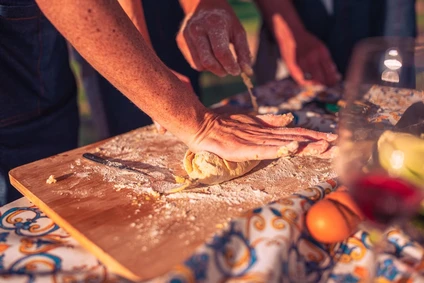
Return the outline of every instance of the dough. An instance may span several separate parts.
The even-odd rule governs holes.
[[[233,162],[225,160],[214,154],[209,152],[205,152],[194,153],[188,150],[186,153],[183,161],[184,167],[190,178],[190,179],[194,179],[203,184],[211,185],[213,184],[217,184],[242,176],[250,171],[260,163],[260,160],[247,161],[243,162]]]
[[[46,181],[47,184],[52,184],[57,182],[57,181],[54,175],[50,175],[48,179]]]

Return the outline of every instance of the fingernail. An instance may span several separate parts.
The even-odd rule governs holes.
[[[236,76],[240,75],[241,71],[240,67],[237,65],[229,69],[229,73],[234,76]]]
[[[246,75],[251,76],[253,76],[253,69],[247,64],[243,63],[241,67],[244,73],[246,73]]]
[[[327,139],[327,141],[333,141],[337,139],[338,137],[338,135],[337,134],[327,133],[326,137]]]

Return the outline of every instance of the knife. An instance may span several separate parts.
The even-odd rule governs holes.
[[[258,114],[258,108],[257,99],[255,95],[253,93],[253,89],[254,87],[249,77],[243,72],[242,71],[241,76],[245,85],[246,86],[250,96],[251,101],[255,114]]]
[[[149,179],[153,177],[148,174],[137,169],[129,166],[127,166],[119,162],[109,160],[106,158],[101,157],[101,156],[90,153],[84,153],[82,156],[86,159],[103,165],[116,168],[130,171],[142,174],[147,176]],[[187,179],[185,183],[180,186],[176,188],[170,190],[166,192],[163,193],[166,194],[171,194],[180,192],[184,190],[189,190],[199,188],[197,187],[201,184],[196,180],[192,179]]]
[[[149,177],[151,177],[150,175],[141,171],[137,169],[123,164],[119,162],[109,160],[98,155],[97,155],[90,153],[84,153],[82,156],[87,159],[94,162],[107,166],[130,171],[143,174]]]

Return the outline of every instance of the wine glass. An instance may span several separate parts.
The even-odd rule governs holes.
[[[424,64],[424,43],[411,38],[394,38],[381,37],[364,40],[354,50],[345,82],[339,124],[339,140],[340,154],[336,161],[336,168],[342,183],[346,185],[365,216],[367,226],[382,231],[391,226],[397,226],[405,230],[415,240],[424,243],[424,230],[421,230],[419,217],[424,197]]]

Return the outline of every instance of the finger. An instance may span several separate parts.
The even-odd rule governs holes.
[[[260,120],[265,126],[276,127],[284,127],[290,124],[294,119],[294,118],[293,114],[289,113],[285,114],[279,115],[267,114],[269,115],[257,115],[256,118]]]
[[[224,153],[225,159],[230,161],[239,162],[250,160],[269,160],[292,155],[297,151],[298,146],[298,142],[292,141],[294,142],[285,142],[278,145],[257,145],[243,146],[242,149]]]
[[[339,80],[340,79],[340,75],[337,70],[337,68],[333,62],[327,48],[323,47],[322,47],[320,51],[321,53],[321,58],[320,63],[324,72],[325,79],[327,87],[328,86],[332,86],[336,84]]]
[[[304,85],[320,85],[324,84],[323,81],[324,78],[322,72],[321,67],[319,64],[319,59],[317,55],[319,53],[316,51],[312,51],[303,57],[299,59],[299,67],[302,71],[302,77],[304,81]],[[308,78],[305,76],[308,75]]]
[[[207,32],[209,37],[211,47],[216,58],[224,69],[228,73],[235,76],[240,74],[240,68],[231,52],[230,48],[230,44],[228,35],[225,30],[221,29],[213,29]]]
[[[155,121],[153,121],[156,128],[159,134],[165,134],[167,132],[166,128],[165,128]]]
[[[315,131],[303,128],[272,127],[266,127],[258,125],[257,121],[255,121],[253,117],[250,117],[246,115],[232,115],[230,120],[225,121],[226,128],[223,128],[233,132],[237,128],[243,132],[252,134],[254,136],[251,138],[256,138],[260,139],[271,135],[276,138],[285,139],[290,136],[300,136],[305,138],[310,141],[315,140],[315,141],[319,140],[334,141],[338,138],[338,135],[330,133],[320,132]],[[240,124],[244,124],[242,129],[240,128]],[[249,124],[249,127],[246,125]]]
[[[310,142],[316,142],[316,139],[300,135],[286,135],[288,134],[280,135],[270,135],[269,133],[258,130],[254,130],[248,129],[250,130],[244,130],[239,133],[241,139],[246,142],[255,142],[259,144],[267,144],[278,145],[279,142],[286,141]]]
[[[188,31],[186,29],[184,32],[184,39],[185,39],[182,43],[182,47],[180,47],[180,48],[186,59],[191,57],[191,61],[189,61],[190,65],[195,69],[199,71],[203,71],[203,67],[201,63],[200,58],[198,54],[197,49],[195,45],[192,41],[191,37]],[[186,48],[183,48],[185,44]]]
[[[227,73],[221,65],[217,60],[214,55],[211,47],[210,42],[206,35],[202,35],[202,36],[196,38],[196,44],[195,42],[197,53],[198,51],[199,59],[204,70],[207,70],[221,77],[224,77]]]
[[[283,157],[292,155],[297,151],[299,147],[299,143],[294,141],[290,143],[282,146],[281,145],[277,152],[277,157]]]
[[[238,114],[230,115],[230,117],[232,120],[240,122],[240,123],[249,124],[253,126],[258,126],[258,124],[267,127],[284,127],[288,125],[293,121],[294,117],[292,113],[288,113],[286,114],[282,114],[278,115],[272,114],[266,114],[253,116],[247,115],[242,115]]]
[[[196,69],[196,65],[194,61],[193,56],[190,51],[190,49],[187,42],[188,33],[186,29],[187,25],[187,23],[192,15],[187,15],[184,20],[180,28],[176,37],[176,42],[178,47],[185,58],[192,68]],[[193,51],[197,52],[194,50],[193,50]]]
[[[322,141],[312,142],[314,143],[301,144],[299,147],[298,151],[298,155],[303,156],[316,156],[323,153],[327,150],[330,145],[327,141],[321,140]]]
[[[307,69],[312,76],[312,80],[310,80],[316,84],[320,84],[325,85],[326,81],[325,82],[324,72],[323,68],[322,68],[316,53],[313,54],[315,55],[311,55],[308,59],[307,66],[308,64]]]
[[[289,70],[291,76],[295,81],[298,85],[303,86],[315,84],[311,81],[307,80],[305,80],[304,76],[304,72],[299,65],[295,64],[288,64],[287,66]]]
[[[338,137],[336,134],[319,132],[302,128],[280,128],[278,129],[272,129],[272,133],[286,135],[299,135],[309,137],[316,140],[325,140],[331,142],[331,141],[335,141]]]
[[[337,72],[335,72],[333,67],[332,64],[333,63],[322,61],[321,64],[322,68],[324,71],[325,81],[325,85],[327,86],[331,86],[335,85],[338,81],[338,76]]]
[[[253,71],[251,67],[252,62],[252,58],[247,40],[247,36],[245,31],[243,27],[238,28],[240,29],[236,29],[236,33],[233,35],[232,40],[237,58],[238,63],[242,71],[249,76],[253,76]]]
[[[317,157],[324,159],[331,159],[337,157],[339,153],[339,147],[337,146],[331,146],[330,148],[321,154],[320,153]]]

